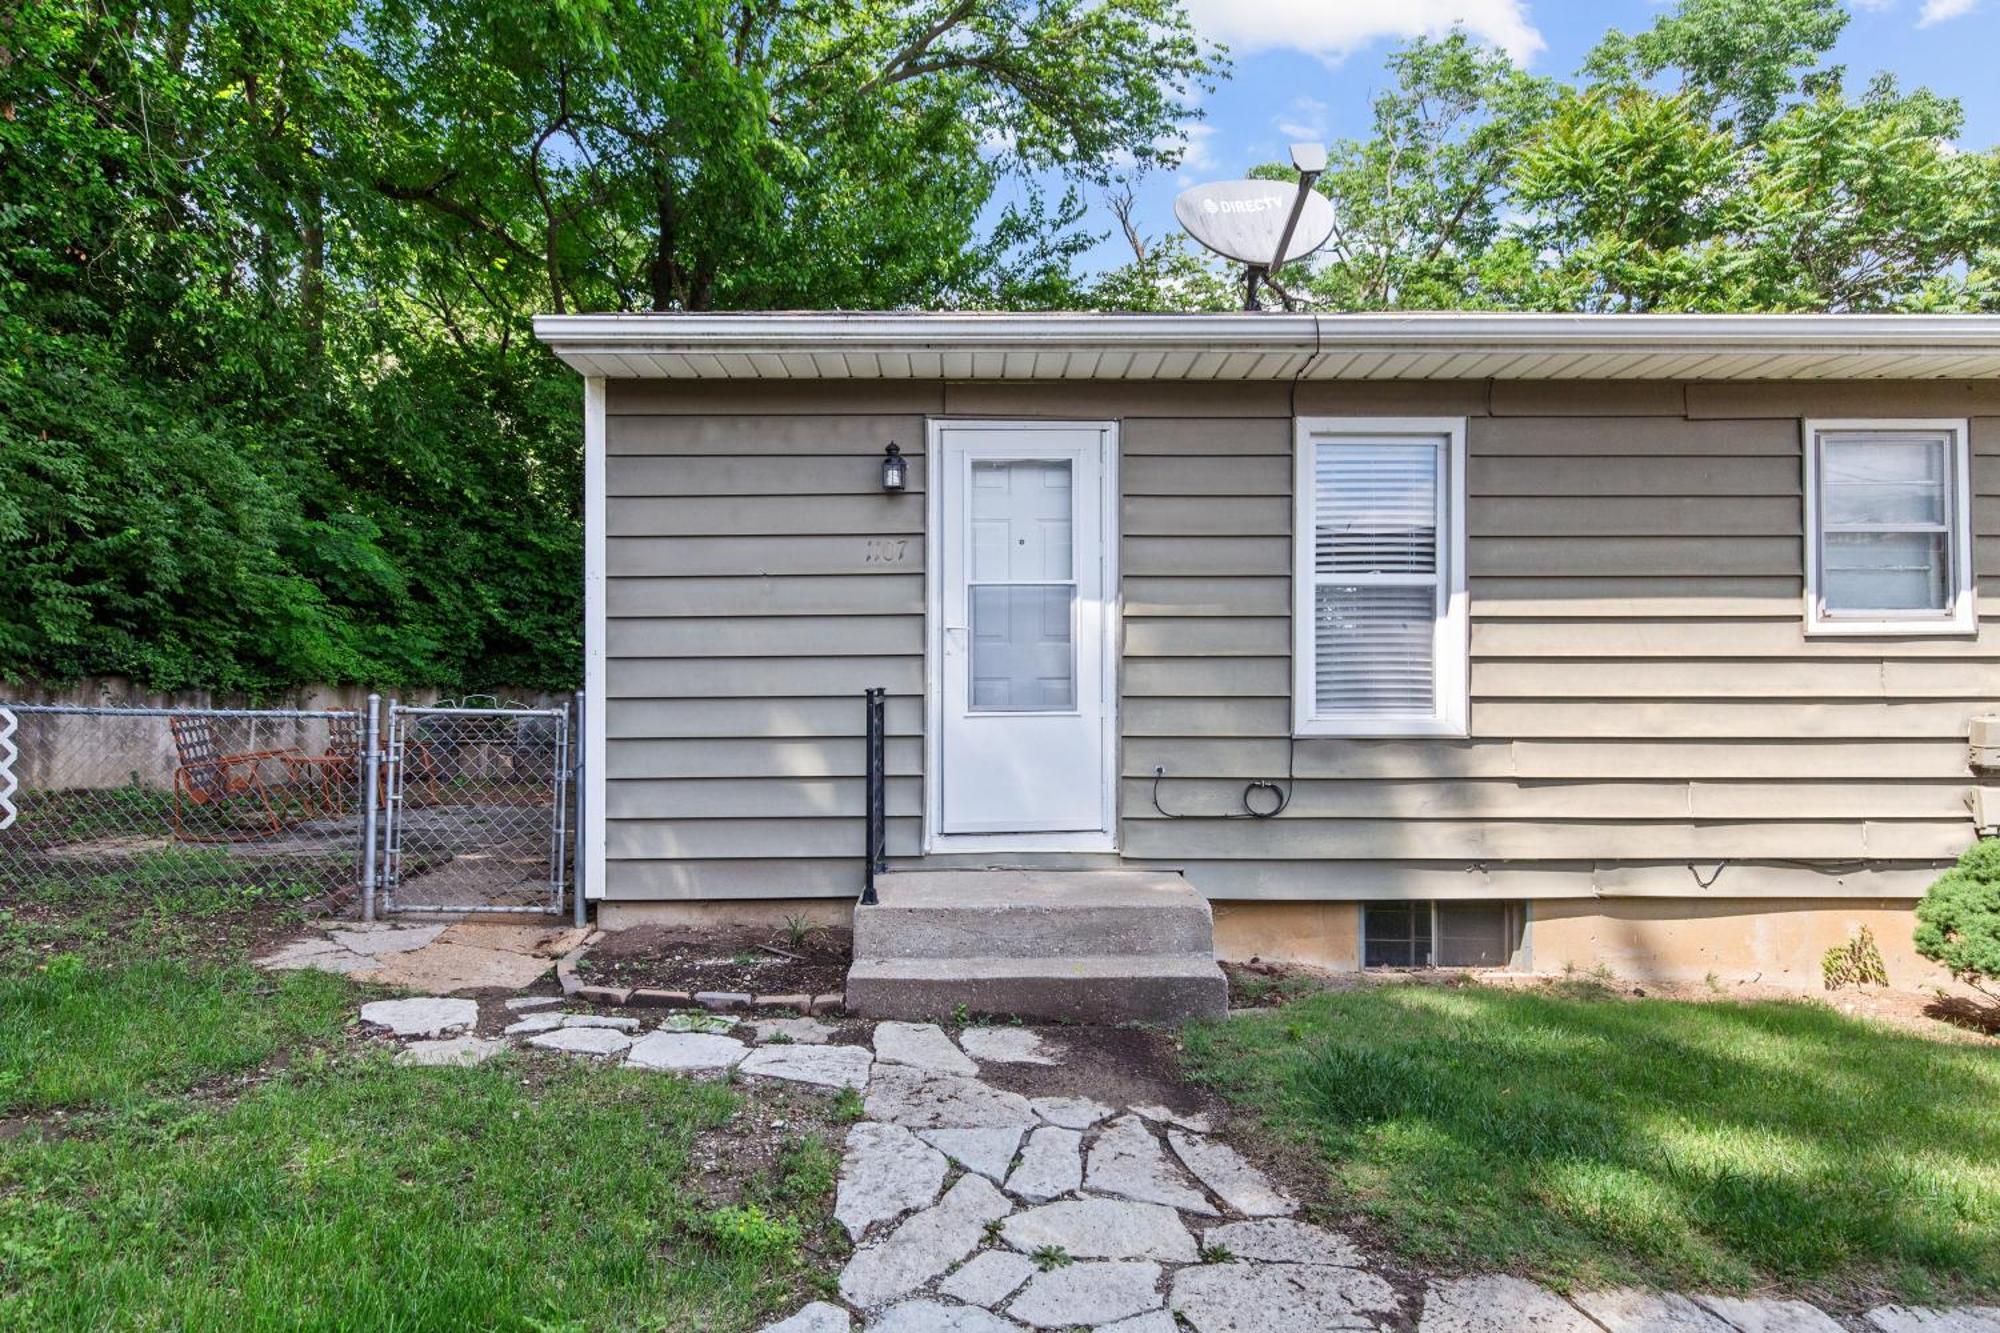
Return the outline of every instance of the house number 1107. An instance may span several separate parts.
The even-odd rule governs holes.
[[[910,538],[876,538],[867,540],[864,558],[864,564],[900,564],[908,558]]]

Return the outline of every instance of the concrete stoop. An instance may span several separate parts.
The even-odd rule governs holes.
[[[969,1012],[1085,1022],[1176,1021],[1227,1013],[1227,984],[1214,959],[1212,918],[1208,902],[1176,874],[1133,870],[1056,871],[993,869],[893,873],[877,879],[879,904],[855,909],[854,961],[847,978],[846,1005],[853,1013],[880,1018],[922,1019],[949,1016],[961,1006]]]

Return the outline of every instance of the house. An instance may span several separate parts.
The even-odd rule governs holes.
[[[768,920],[809,906],[844,916],[864,886],[865,688],[886,689],[886,848],[890,872],[1015,866],[1034,876],[929,878],[968,902],[1008,884],[1109,885],[1108,868],[1177,877],[1211,905],[1216,953],[1349,967],[1605,965],[1621,976],[1816,981],[1822,952],[1870,926],[1899,981],[1930,975],[1909,948],[1912,903],[1984,821],[1973,724],[2000,700],[2000,626],[1980,616],[1981,577],[2000,576],[2000,318],[1929,316],[789,314],[544,317],[536,332],[585,382],[589,698],[586,879],[608,928],[649,920]],[[903,489],[884,489],[889,455],[907,463]]]

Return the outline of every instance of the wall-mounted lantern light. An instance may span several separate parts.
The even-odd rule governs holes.
[[[882,490],[893,494],[907,490],[908,462],[902,457],[899,445],[892,442],[887,445],[881,470]]]

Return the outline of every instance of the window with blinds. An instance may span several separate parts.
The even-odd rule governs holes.
[[[1465,725],[1462,524],[1463,423],[1459,421],[1351,422],[1312,420],[1300,422],[1294,657],[1298,733],[1338,735],[1463,734]]]
[[[1817,634],[1868,633],[1975,632],[1971,574],[1966,431],[1963,421],[1807,422],[1809,539],[1807,579],[1808,630]]]

